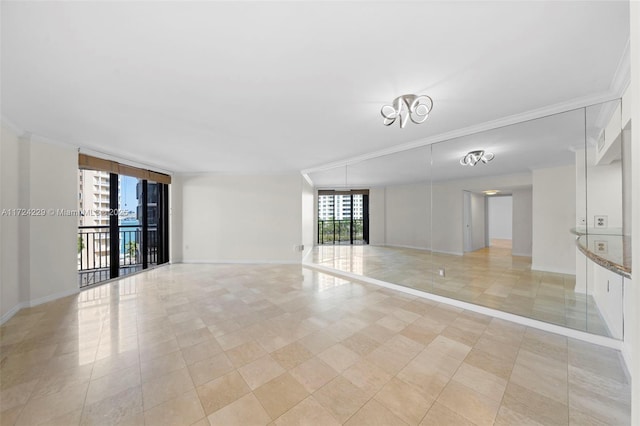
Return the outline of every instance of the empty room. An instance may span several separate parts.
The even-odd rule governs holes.
[[[0,425],[525,425],[640,425],[640,292],[631,266],[640,264],[640,132],[631,125],[640,118],[640,4],[636,1],[117,1],[1,1],[0,6]]]

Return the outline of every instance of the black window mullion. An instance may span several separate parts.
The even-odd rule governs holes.
[[[142,256],[142,268],[147,270],[148,266],[149,248],[148,242],[148,183],[145,178],[142,182],[142,246],[141,250]]]
[[[156,229],[156,239],[155,243],[156,249],[156,264],[159,265],[165,262],[165,248],[164,209],[164,184],[156,183],[157,190],[156,209]]]
[[[353,204],[354,195],[351,195],[350,198],[350,244],[353,245],[354,241],[354,202]]]
[[[369,244],[369,196],[367,195],[363,195],[363,231],[363,239],[365,244]]]
[[[118,198],[119,185],[118,184],[118,174],[110,173],[109,188],[109,240],[110,274],[110,278],[117,278],[119,275],[119,230],[118,215],[116,213],[119,207]]]
[[[168,263],[170,258],[169,235],[169,187],[166,183],[161,185],[164,194],[163,199],[162,211],[162,215],[161,219],[163,224],[164,233],[163,244],[163,252],[164,254],[163,263]]]

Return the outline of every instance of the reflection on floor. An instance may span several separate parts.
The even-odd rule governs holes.
[[[512,240],[508,239],[491,239],[490,244],[491,248],[497,248],[512,249]]]
[[[372,285],[351,282],[291,265],[171,265],[142,273],[56,301],[22,310],[0,328],[0,424],[7,425],[145,424],[150,425],[291,425],[303,423],[316,425],[361,424],[410,425],[630,424],[630,386],[616,351],[563,337]]]
[[[610,336],[609,331],[592,297],[575,291],[575,276],[531,270],[531,258],[511,255],[510,249],[498,246],[467,253],[463,256],[450,255],[414,249],[374,246],[319,246],[314,248],[311,261],[323,266],[425,291],[447,297],[595,334]],[[445,277],[439,276],[439,269],[444,269]]]

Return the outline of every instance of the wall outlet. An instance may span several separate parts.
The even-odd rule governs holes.
[[[445,277],[445,269],[443,268],[439,268],[439,276],[444,277]]]
[[[596,253],[606,254],[608,251],[608,246],[607,241],[597,240],[595,241],[594,242],[594,248]]]
[[[608,223],[607,216],[605,215],[597,215],[595,216],[594,217],[594,227],[597,228],[606,228],[608,227]]]
[[[300,252],[304,251],[304,245],[294,245],[293,248],[294,251],[300,251]]]

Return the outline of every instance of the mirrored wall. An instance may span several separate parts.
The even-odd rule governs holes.
[[[316,229],[316,242],[311,261],[324,266],[494,309],[595,334],[623,339],[624,278],[630,275],[628,238],[630,218],[629,126],[624,122],[618,100],[373,158],[309,175],[318,191],[339,190],[341,194],[367,193],[368,240],[366,244],[337,244],[322,238]]]

